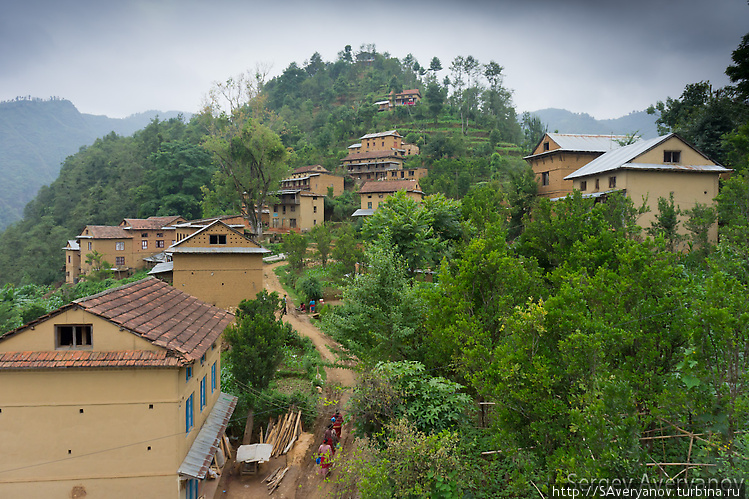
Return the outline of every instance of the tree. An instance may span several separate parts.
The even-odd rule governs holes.
[[[342,269],[342,273],[353,276],[356,272],[356,265],[363,261],[363,252],[358,246],[353,229],[350,224],[345,224],[336,231],[336,240],[332,250],[331,255],[338,263]]]
[[[430,63],[429,70],[433,72],[434,73],[443,69],[439,58],[435,56],[436,57],[433,57]]]
[[[290,267],[298,272],[302,271],[305,265],[305,259],[307,251],[307,239],[302,235],[292,231],[284,236],[282,244],[282,249],[285,254]]]
[[[709,231],[715,224],[717,216],[715,208],[697,202],[694,207],[683,212],[688,217],[683,226],[691,233],[691,239],[692,247],[704,255],[710,251],[709,235]]]
[[[230,119],[223,116],[215,120],[217,126],[205,140],[203,145],[211,153],[219,169],[218,175],[214,177],[214,190],[217,185],[234,192],[237,207],[257,235],[261,234],[262,228],[260,217],[263,207],[270,198],[271,191],[276,190],[281,179],[288,173],[287,152],[280,139],[273,131],[251,119],[242,122],[240,115]]]
[[[732,83],[736,84],[736,90],[739,97],[745,102],[749,101],[749,32],[742,39],[738,47],[733,52],[731,58],[734,64],[729,66],[725,72],[729,77]]]
[[[322,223],[312,228],[310,232],[310,236],[312,240],[316,245],[316,248],[319,255],[322,266],[324,269],[326,267],[331,248],[332,234],[328,224]]]
[[[90,271],[85,275],[81,276],[82,279],[88,280],[94,282],[98,282],[111,277],[113,275],[112,264],[104,260],[104,255],[95,250],[90,253],[86,254],[85,263],[89,264],[91,267]]]
[[[675,205],[673,192],[671,192],[668,200],[662,197],[658,198],[658,214],[655,215],[656,220],[652,222],[651,227],[646,230],[651,237],[661,236],[665,239],[668,251],[675,251],[684,237],[678,230],[679,223],[679,216],[683,212]]]
[[[269,293],[264,290],[257,294],[255,300],[243,300],[237,308],[235,324],[228,326],[224,335],[229,345],[227,356],[230,371],[242,390],[260,391],[266,388],[272,380],[276,370],[283,358],[283,346],[288,338],[293,335],[293,329],[274,314],[280,309],[280,302],[277,292]]]
[[[443,108],[446,95],[446,89],[442,88],[437,82],[430,82],[427,87],[425,95],[430,113],[434,119],[434,123],[437,124],[439,116]]]

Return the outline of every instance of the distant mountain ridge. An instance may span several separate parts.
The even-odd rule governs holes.
[[[548,125],[548,131],[561,133],[598,134],[604,134],[624,135],[636,132],[641,137],[645,139],[658,137],[656,122],[657,116],[648,114],[644,111],[636,111],[622,117],[614,119],[598,120],[585,113],[575,113],[562,109],[548,108],[529,113],[538,117],[544,124]]]
[[[24,98],[0,103],[0,177],[3,187],[0,191],[0,232],[13,222],[21,219],[24,207],[36,194],[41,186],[48,184],[57,178],[63,160],[68,156],[77,152],[81,147],[91,145],[96,139],[113,132],[119,135],[128,136],[146,126],[155,118],[166,120],[185,113],[173,112],[148,111],[120,119],[80,113],[70,101],[62,99],[49,99]]]

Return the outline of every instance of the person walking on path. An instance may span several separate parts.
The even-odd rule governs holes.
[[[328,476],[330,472],[330,468],[332,464],[332,458],[333,454],[331,446],[325,440],[318,448],[316,456],[317,456],[316,461],[320,466],[319,474],[324,478]]]
[[[337,436],[337,438],[340,442],[343,422],[343,417],[338,409],[336,411],[333,420],[333,428]]]
[[[283,302],[283,309],[282,307],[281,317],[283,317],[287,312],[287,295],[284,295]]]
[[[331,422],[327,427],[325,431],[323,439],[324,443],[328,443],[331,447],[333,455],[336,451],[336,446],[338,442],[338,438],[333,426],[332,419]]]

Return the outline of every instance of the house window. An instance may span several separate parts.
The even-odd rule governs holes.
[[[550,150],[550,146],[549,142],[544,142],[543,145],[543,149],[544,151],[548,151]]]
[[[410,172],[409,170],[409,176],[414,176],[415,172],[416,171],[411,170]]]
[[[204,376],[201,381],[200,384],[200,411],[202,412],[206,405],[206,376]]]
[[[224,234],[211,234],[209,237],[209,243],[212,245],[221,245],[226,244],[226,235]]]
[[[290,218],[289,220],[290,226],[291,228],[295,228],[297,227],[297,223],[295,218]]]
[[[71,255],[68,255],[67,259],[68,263],[71,263]]]
[[[115,265],[118,266],[124,266],[125,264],[125,257],[121,257],[117,256],[119,257],[115,257]]]
[[[158,233],[157,232],[156,237],[161,238],[165,237],[164,236],[163,233]]]
[[[217,386],[217,364],[218,363],[214,362],[211,368],[211,387],[212,393],[216,390]]]
[[[292,205],[290,208],[291,213],[292,212],[295,212],[295,206]]]
[[[282,210],[283,214],[286,214],[286,206],[284,205]]]
[[[92,250],[92,242],[89,241],[88,244],[88,250]]]
[[[612,176],[610,177],[609,178],[609,188],[616,188],[616,176]]]
[[[367,205],[367,209],[372,209],[372,202],[368,202]]]
[[[580,191],[586,191],[587,189],[587,181],[581,181],[580,184]]]
[[[163,248],[165,247],[164,242],[163,240],[157,240],[156,243],[156,247],[159,248]]]
[[[313,225],[316,225],[316,219],[313,220]]]
[[[313,213],[317,213],[317,206],[313,206]]]
[[[203,354],[201,357],[200,361],[201,365],[202,366],[205,362],[206,358],[206,354]]]
[[[148,242],[147,240],[143,240],[142,243],[142,249],[148,249]]]
[[[399,172],[401,173],[401,178],[404,178],[405,176],[405,172],[403,171]]]
[[[664,151],[664,163],[680,163],[680,151]]]
[[[191,394],[186,401],[185,410],[185,423],[186,433],[189,433],[192,428],[194,424],[193,403],[193,394]]]
[[[115,245],[115,250],[118,251],[124,251],[125,247],[125,243],[123,242],[116,242]]]
[[[543,186],[545,186],[549,185],[549,172],[542,172],[541,175],[541,182]]]
[[[186,369],[186,373],[185,378],[186,382],[190,380],[192,377],[192,366],[187,366]]]
[[[56,349],[64,350],[71,349],[91,349],[92,345],[92,325],[55,325],[56,345]]]
[[[596,178],[595,183],[595,189],[597,192],[600,188],[600,185],[599,180],[600,179]]]
[[[142,234],[141,232],[141,236],[142,238],[146,238],[148,237],[148,233],[147,232],[143,232]]]

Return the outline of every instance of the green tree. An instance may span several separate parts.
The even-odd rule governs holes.
[[[749,99],[749,32],[741,38],[742,39],[738,47],[732,53],[731,58],[734,64],[730,65],[725,71],[732,83],[735,83],[736,90],[739,97],[746,103]]]
[[[647,230],[648,234],[654,237],[660,236],[664,238],[669,251],[674,251],[678,249],[680,243],[684,240],[684,236],[679,233],[679,217],[682,212],[679,207],[675,205],[673,192],[671,192],[668,200],[662,197],[658,199],[658,212],[655,216],[656,219]]]
[[[332,312],[324,316],[323,324],[342,344],[359,358],[373,361],[386,360],[401,360],[415,357],[421,339],[417,333],[422,322],[423,303],[418,286],[412,286],[403,261],[387,238],[382,238],[370,244],[365,251],[366,270],[356,275],[343,292],[343,305],[335,307]]]
[[[320,259],[323,268],[325,268],[331,251],[332,233],[328,224],[322,223],[312,228],[310,232],[310,237],[316,245],[316,249]]]
[[[268,386],[283,358],[283,345],[293,333],[291,326],[276,318],[276,313],[280,308],[280,301],[276,292],[269,293],[263,289],[254,300],[243,300],[237,308],[235,324],[228,326],[224,336],[228,344],[227,356],[230,372],[242,390],[251,389],[259,392]]]
[[[297,270],[295,271],[300,272],[304,269],[308,243],[307,239],[302,235],[292,231],[284,236],[282,244],[282,249],[291,268]]]
[[[359,247],[353,229],[350,224],[345,224],[336,231],[336,239],[332,249],[331,256],[341,266],[343,274],[347,274],[353,276],[356,272],[356,265],[363,261],[363,252]]]
[[[437,83],[433,81],[428,84],[425,95],[430,113],[434,120],[434,124],[437,124],[439,116],[443,108],[446,95],[446,90]]]
[[[109,278],[113,276],[112,264],[103,259],[104,255],[95,250],[85,255],[85,263],[90,265],[91,269],[88,274],[80,276],[83,279],[94,282],[98,282]]]
[[[215,127],[211,135],[207,136],[203,145],[212,155],[219,170],[214,178],[214,190],[220,188],[234,192],[235,206],[257,234],[261,232],[260,214],[264,205],[271,199],[271,191],[277,190],[279,181],[288,173],[287,152],[280,139],[273,131],[251,119],[243,120],[241,115],[237,114],[231,118],[222,116],[214,120]]]

